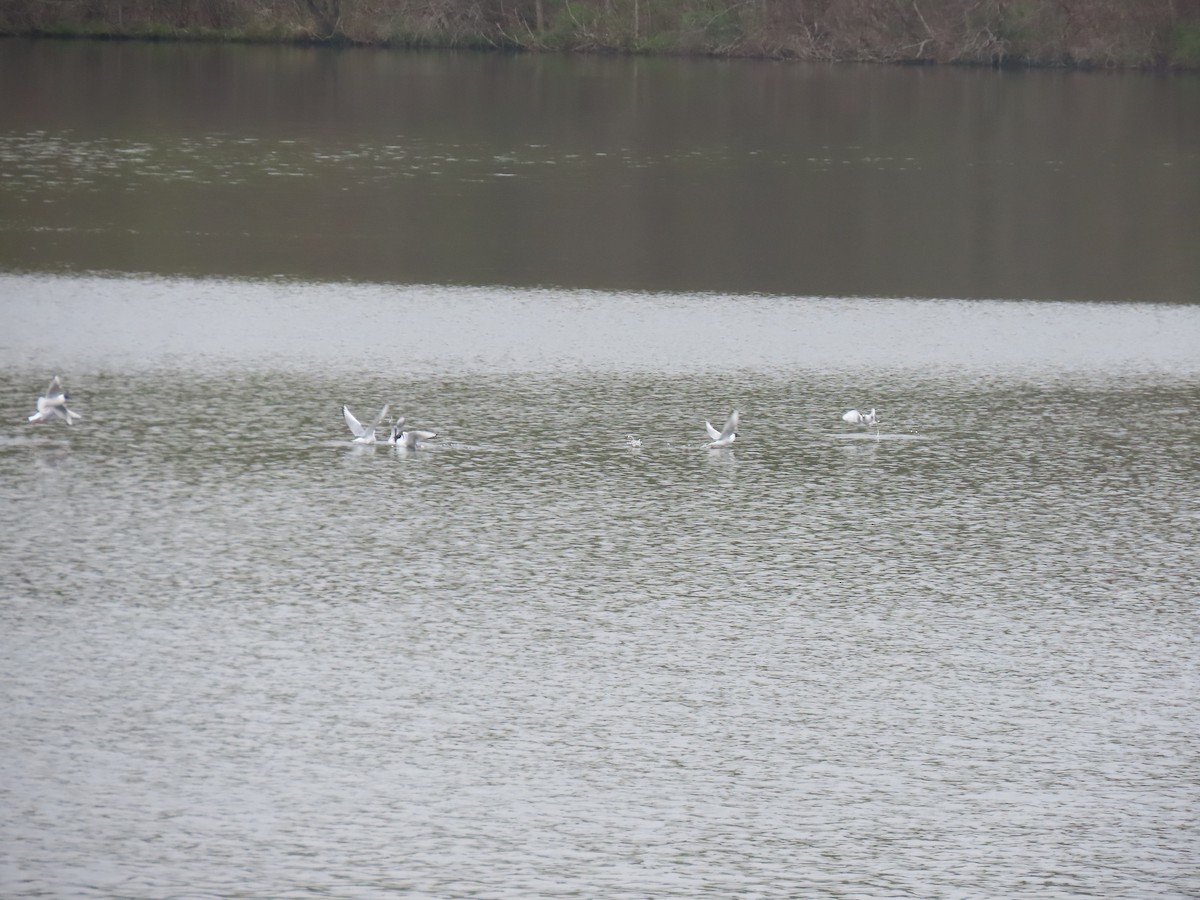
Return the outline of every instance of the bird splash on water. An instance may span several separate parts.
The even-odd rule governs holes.
[[[728,418],[723,429],[719,432],[709,421],[705,420],[705,427],[711,441],[704,446],[710,449],[721,449],[731,447],[737,437],[736,430],[738,426],[738,413],[736,408]]]
[[[63,420],[68,425],[73,425],[77,421],[83,418],[81,414],[69,409],[66,404],[69,396],[62,387],[59,377],[55,375],[52,379],[44,395],[37,398],[36,403],[36,411],[27,418],[29,422],[35,424],[41,424],[56,418]]]
[[[427,430],[413,429],[404,429],[405,417],[399,417],[391,428],[387,443],[399,449],[418,449],[423,442],[431,440],[437,436],[436,432]]]
[[[878,423],[875,407],[868,412],[863,412],[857,409],[852,409],[842,415],[843,420],[849,424],[871,427],[876,426]]]

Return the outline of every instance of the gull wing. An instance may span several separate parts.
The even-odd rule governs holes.
[[[722,432],[713,439],[722,441],[727,440],[735,434],[738,424],[738,413],[735,409],[729,417]],[[709,425],[709,432],[713,434],[713,429]]]
[[[721,434],[712,426],[710,422],[706,420],[705,425],[706,430],[711,440],[716,441],[721,438]]]
[[[343,405],[342,410],[347,425],[355,437],[361,437],[367,432],[364,427],[353,415],[349,410],[347,406]]]
[[[59,376],[55,375],[51,380],[44,396],[50,398],[61,395],[65,393],[62,388]]]
[[[385,404],[370,425],[365,426],[355,418],[346,405],[342,409],[346,423],[355,437],[359,439],[363,438],[372,439],[376,429],[387,413],[389,405]]]
[[[405,420],[405,416],[399,416],[392,425],[389,432],[388,442],[393,444],[398,441],[402,433]]]
[[[419,446],[419,441],[429,440],[436,437],[436,433],[431,431],[415,429],[401,432],[398,436],[395,442],[398,447],[409,449],[415,449]]]
[[[379,412],[369,427],[367,429],[373,431],[383,420],[389,409],[390,404],[385,404]]]
[[[376,438],[376,431],[388,411],[389,405],[385,404],[370,425],[364,427],[362,435],[356,440],[369,443],[374,442]]]

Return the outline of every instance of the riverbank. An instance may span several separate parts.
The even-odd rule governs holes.
[[[1200,0],[973,0],[740,0],[304,0],[66,0],[52,4],[30,0],[14,0],[0,6],[0,35],[353,44],[374,46],[705,55],[800,60],[1159,69],[1200,69]]]

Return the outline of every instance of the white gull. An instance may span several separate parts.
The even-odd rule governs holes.
[[[347,406],[343,406],[342,410],[346,423],[354,436],[353,442],[361,444],[372,444],[376,442],[376,429],[388,411],[389,406],[385,404],[371,424],[367,425],[362,424],[349,410]]]
[[[738,426],[738,413],[736,408],[728,418],[722,431],[718,432],[716,428],[708,421],[705,422],[705,427],[711,441],[705,446],[710,449],[721,449],[730,447],[737,438],[736,430]]]
[[[65,403],[70,397],[62,388],[59,377],[55,375],[52,379],[44,395],[37,398],[36,405],[36,411],[27,418],[30,423],[41,424],[56,418],[61,419],[69,425],[73,425],[78,420],[82,419],[82,415],[69,409]]]

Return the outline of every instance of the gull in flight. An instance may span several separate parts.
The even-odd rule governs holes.
[[[385,404],[371,424],[365,425],[359,422],[349,410],[347,406],[341,407],[347,425],[354,435],[353,442],[360,444],[374,444],[376,440],[376,428],[382,421],[388,410],[389,406]]]
[[[82,415],[71,410],[65,405],[69,397],[62,388],[59,377],[55,375],[52,379],[44,396],[37,397],[36,406],[36,411],[28,417],[28,421],[35,424],[41,424],[56,418],[62,419],[69,425],[73,425],[77,420],[82,419]]]
[[[420,442],[431,440],[436,437],[436,432],[417,429],[407,430],[403,428],[405,421],[404,417],[399,417],[392,427],[387,443],[401,449],[418,449]]]
[[[738,413],[735,409],[729,417],[722,431],[718,432],[710,422],[705,421],[705,427],[711,441],[705,446],[710,449],[721,449],[730,447],[737,438],[736,430],[738,425]]]
[[[849,424],[871,427],[878,425],[876,411],[873,407],[869,412],[862,412],[857,409],[851,409],[842,416],[843,420]]]

